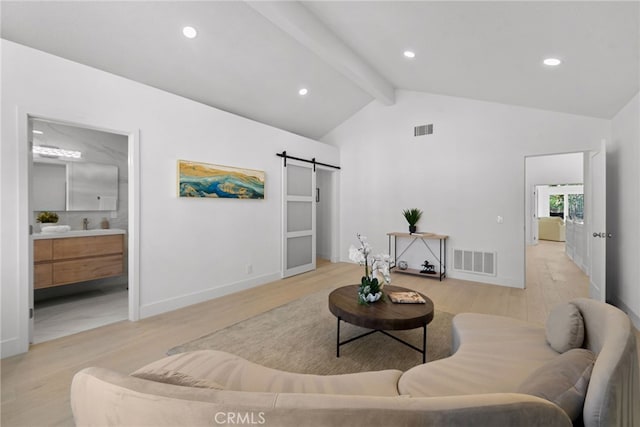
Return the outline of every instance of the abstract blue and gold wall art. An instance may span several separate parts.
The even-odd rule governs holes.
[[[230,198],[247,199],[264,199],[265,172],[261,171],[216,165],[182,160],[178,160],[178,189],[180,197]]]

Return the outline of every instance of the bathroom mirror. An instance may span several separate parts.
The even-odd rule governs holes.
[[[32,202],[34,211],[66,211],[66,164],[34,162],[32,172],[33,181],[32,185],[33,191],[32,190],[33,198]]]
[[[71,163],[41,162],[34,160],[33,167],[33,211],[40,211],[44,210],[57,211],[117,211],[118,187],[118,166],[84,162]]]

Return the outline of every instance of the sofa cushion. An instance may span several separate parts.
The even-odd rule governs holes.
[[[585,349],[571,349],[545,364],[532,373],[519,387],[518,392],[537,396],[553,402],[565,411],[572,421],[578,419],[581,414],[591,374],[596,357],[594,353]]]
[[[559,407],[541,398],[523,394],[493,394],[421,399],[394,397],[264,393],[225,391],[198,388],[178,387],[141,379],[100,368],[87,368],[76,374],[71,385],[71,405],[76,426],[153,426],[157,427],[196,426],[227,426],[252,425],[268,427],[333,426],[367,427],[406,426],[470,426],[479,427],[512,426],[571,427],[571,421]]]
[[[584,338],[584,324],[582,316],[577,306],[571,303],[556,305],[550,313],[546,323],[546,339],[550,346],[559,353],[563,353],[573,348],[578,348],[582,346]]]
[[[454,353],[451,357],[416,366],[403,374],[398,384],[399,393],[415,397],[427,397],[490,393],[514,393],[525,378],[538,368],[559,355],[545,342],[545,329],[541,326],[508,317],[471,313],[457,314],[453,320],[453,336],[460,346],[454,345]]]
[[[157,382],[187,387],[204,388],[223,390],[223,386],[216,382],[205,378],[197,378],[182,372],[171,370],[159,369],[151,369],[134,373],[132,376],[139,378]]]
[[[156,373],[160,371],[177,371],[195,378],[202,379],[219,383],[225,390],[262,392],[336,394],[378,396],[398,396],[397,382],[402,372],[398,370],[389,370],[338,375],[318,375],[291,373],[262,366],[225,352],[212,350],[199,350],[174,355],[159,360],[139,369],[132,374],[139,377],[148,373]]]
[[[538,219],[538,239],[542,240],[561,241],[566,241],[566,227],[562,218],[558,217],[543,217]]]

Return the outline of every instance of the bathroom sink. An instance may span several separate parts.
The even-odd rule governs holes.
[[[72,230],[68,232],[68,234],[79,235],[99,235],[120,234],[124,234],[126,230],[116,229],[93,229],[89,230]]]
[[[107,235],[122,234],[126,234],[126,231],[121,229],[91,229],[89,230],[73,230],[61,233],[37,233],[33,234],[33,239],[50,239],[72,237],[83,237],[94,236]]]

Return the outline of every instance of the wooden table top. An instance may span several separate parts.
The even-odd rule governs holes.
[[[426,304],[403,304],[391,302],[387,294],[384,299],[367,305],[358,304],[358,285],[349,285],[337,289],[329,294],[329,310],[337,317],[349,323],[366,328],[380,330],[403,330],[412,329],[424,326],[432,321],[434,314],[434,306],[432,300],[423,294],[419,294],[425,299]],[[412,291],[412,290],[396,286],[386,285],[382,291],[386,294],[393,292]]]
[[[414,238],[433,239],[446,240],[450,236],[429,232],[418,232],[414,233],[398,232],[390,232],[386,234],[389,236]]]

